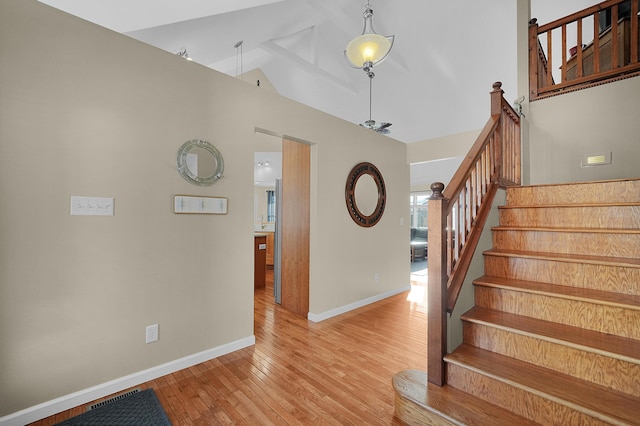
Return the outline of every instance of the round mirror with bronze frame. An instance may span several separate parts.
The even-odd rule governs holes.
[[[354,222],[363,227],[372,227],[380,220],[384,211],[386,202],[386,191],[383,177],[377,167],[370,163],[366,162],[362,162],[353,167],[348,176],[345,189],[345,198],[348,211]],[[377,191],[377,200],[376,205],[371,214],[364,213],[358,206],[356,200],[356,188],[359,179],[367,174],[374,181]]]

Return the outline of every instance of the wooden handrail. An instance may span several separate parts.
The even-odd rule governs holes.
[[[452,312],[454,308],[498,187],[521,185],[520,124],[519,116],[504,98],[501,83],[496,82],[491,93],[491,116],[445,190],[443,183],[436,182],[430,186],[433,192],[428,204],[429,255],[428,260],[428,366],[427,373],[429,382],[442,386],[444,382],[444,365],[443,358],[446,353],[447,312]]]
[[[608,0],[539,27],[536,18],[529,23],[529,71],[530,101],[607,82],[640,75],[640,65],[638,0]],[[567,59],[568,46],[567,41],[568,27],[575,25],[576,46],[572,50],[572,55]],[[586,28],[582,23],[586,20],[592,20],[593,41],[583,44],[583,33]],[[560,77],[556,83],[552,74],[556,60],[554,55],[560,45],[561,57],[559,61]],[[600,18],[602,14],[611,21],[608,26],[602,26]],[[561,35],[559,45],[554,36],[559,31]],[[546,38],[546,52],[540,39],[542,37]]]

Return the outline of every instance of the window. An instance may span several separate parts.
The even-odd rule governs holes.
[[[429,198],[431,195],[431,191],[425,191],[421,192],[415,192],[411,193],[410,198],[410,218],[411,227],[427,227],[428,225],[427,219],[428,215],[427,212],[428,208],[427,206]]]
[[[267,190],[267,222],[275,222],[276,212],[276,202],[275,191],[273,190]]]

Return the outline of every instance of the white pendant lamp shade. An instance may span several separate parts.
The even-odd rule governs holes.
[[[367,64],[375,65],[385,59],[391,49],[393,42],[393,36],[386,37],[373,33],[375,34],[364,34],[352,40],[346,47],[345,54],[351,65],[356,68],[362,68]]]
[[[369,68],[377,64],[385,59],[391,50],[394,40],[394,36],[383,36],[376,33],[373,28],[372,22],[373,10],[368,3],[365,7],[364,18],[364,29],[362,34],[354,39],[348,44],[344,53],[347,60],[352,67],[362,69],[366,67]]]

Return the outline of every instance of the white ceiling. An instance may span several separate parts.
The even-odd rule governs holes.
[[[343,50],[349,40],[361,33],[365,0],[40,0],[45,3],[173,53],[185,48],[194,61],[233,76],[259,67],[280,94],[302,103],[357,124],[369,119],[369,81],[364,72],[348,66],[343,56]],[[481,128],[488,117],[491,84],[502,80],[506,98],[513,101],[524,94],[516,92],[516,2],[512,0],[453,0],[428,2],[421,0],[370,0],[374,10],[373,24],[379,34],[397,36],[388,60],[374,68],[372,119],[394,123],[389,136],[407,143]],[[543,23],[597,2],[592,0],[532,0],[532,11]],[[240,50],[233,46],[243,40],[241,60]]]

